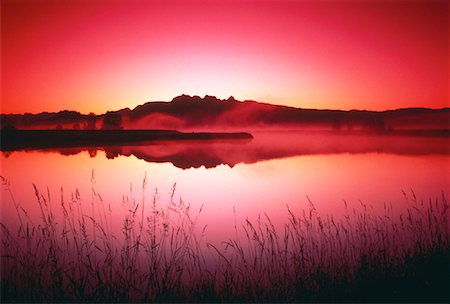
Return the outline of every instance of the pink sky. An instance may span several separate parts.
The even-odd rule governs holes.
[[[231,95],[240,100],[249,99],[306,108],[357,109],[380,110],[407,107],[449,107],[449,1],[369,1],[91,1],[1,1],[1,74],[2,90],[1,113],[15,113],[68,110],[101,113],[126,107],[132,108],[147,101],[168,100],[183,93],[202,96],[207,94],[226,99]]]

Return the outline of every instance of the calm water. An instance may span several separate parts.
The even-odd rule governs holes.
[[[195,215],[203,205],[197,224],[199,231],[207,224],[205,236],[207,241],[219,241],[233,236],[235,223],[241,223],[247,218],[256,219],[259,214],[267,213],[276,225],[282,224],[287,218],[287,205],[296,213],[308,208],[308,197],[320,213],[341,216],[344,211],[344,199],[351,206],[360,207],[360,201],[373,207],[372,212],[381,212],[386,204],[392,204],[394,211],[400,211],[408,205],[404,193],[410,197],[412,190],[420,201],[449,195],[450,143],[449,138],[365,136],[360,134],[342,135],[327,133],[286,132],[282,133],[267,133],[256,133],[253,141],[179,142],[154,143],[138,146],[55,150],[51,151],[20,151],[9,153],[1,153],[1,175],[10,181],[10,188],[17,203],[26,210],[32,219],[38,220],[39,212],[34,193],[33,182],[45,196],[50,195],[51,207],[59,213],[61,197],[68,202],[77,189],[81,195],[84,211],[89,212],[92,200],[92,186],[105,203],[111,207],[113,224],[119,234],[125,206],[123,202],[124,196],[150,205],[156,193],[158,205],[165,209],[170,200],[172,189],[176,182],[175,202],[181,198]],[[17,225],[17,216],[10,193],[2,188],[1,197],[1,222],[10,226]],[[143,180],[146,175],[148,184],[143,189]],[[90,181],[94,170],[94,182]]]

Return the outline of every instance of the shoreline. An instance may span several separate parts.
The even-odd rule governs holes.
[[[12,151],[20,149],[35,148],[57,148],[74,147],[109,146],[153,141],[176,140],[206,140],[250,140],[254,138],[250,133],[242,132],[196,132],[188,133],[171,130],[1,130],[1,151]]]

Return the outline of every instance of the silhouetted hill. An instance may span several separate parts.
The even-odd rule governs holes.
[[[203,97],[183,95],[174,98],[171,102],[148,102],[131,110],[127,108],[98,115],[85,115],[71,111],[64,111],[56,113],[46,113],[17,115],[13,114],[1,115],[1,121],[2,127],[10,125],[18,129],[175,129],[183,131],[214,130],[214,131],[272,129],[357,130],[380,131],[403,130],[450,130],[450,108],[436,110],[423,108],[414,108],[384,111],[382,112],[353,110],[349,111],[304,109],[270,104],[253,101],[239,101],[231,97],[226,100],[221,100],[209,95]]]

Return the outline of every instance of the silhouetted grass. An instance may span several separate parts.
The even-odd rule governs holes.
[[[202,238],[203,232],[196,232],[196,221],[201,212],[193,213],[183,201],[174,201],[175,185],[168,206],[159,205],[157,192],[151,200],[145,197],[146,178],[143,182],[143,196],[139,202],[132,199],[132,188],[129,196],[123,196],[124,215],[120,235],[116,234],[110,207],[93,188],[89,211],[76,190],[67,202],[61,188],[61,196],[57,205],[53,202],[49,193],[44,194],[35,186],[35,196],[42,217],[36,224],[13,198],[7,179],[1,178],[16,208],[19,228],[14,232],[1,223],[1,302],[177,302],[181,301],[216,302],[448,302],[449,264],[448,205],[445,197],[426,202],[418,201],[413,193],[404,197],[410,201],[409,209],[395,218],[390,205],[385,206],[383,215],[378,215],[362,203],[359,209],[349,208],[344,204],[346,215],[339,219],[318,213],[313,203],[309,201],[309,209],[297,215],[288,208],[284,227],[276,227],[265,213],[253,221],[249,219],[236,228],[236,236],[219,244],[206,243]],[[61,210],[63,216],[57,220],[55,214],[56,207]]]

